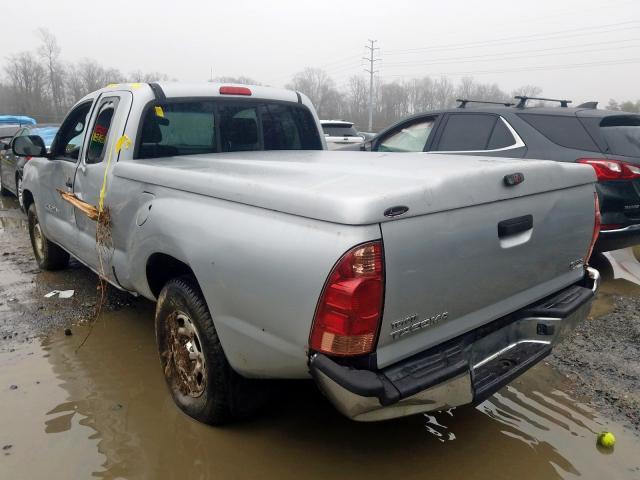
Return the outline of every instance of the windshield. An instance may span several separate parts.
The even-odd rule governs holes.
[[[37,135],[41,137],[44,141],[46,147],[50,147],[52,143],[59,128],[58,126],[49,126],[47,127],[42,127],[31,129],[30,132],[31,135]]]
[[[324,133],[331,136],[352,137],[356,137],[360,136],[357,131],[352,125],[340,124],[323,124],[322,126]]]
[[[602,133],[606,141],[609,148],[608,153],[616,155],[638,157],[640,157],[640,116],[627,115],[625,116],[617,116],[607,117],[602,120],[600,124]]]

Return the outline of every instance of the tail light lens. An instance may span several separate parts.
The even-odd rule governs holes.
[[[601,226],[601,218],[599,202],[598,195],[594,191],[594,205],[595,213],[594,226],[591,241],[584,262],[586,266],[591,256],[596,242],[600,232]]]
[[[598,180],[630,180],[640,178],[640,167],[624,162],[616,160],[583,158],[577,160],[577,163],[588,164],[592,166],[596,173]]]
[[[357,246],[346,253],[333,268],[324,287],[319,300],[310,337],[310,347],[316,351],[339,356],[369,354],[374,348],[382,314],[384,291],[384,268],[382,254],[382,245],[379,240]]]

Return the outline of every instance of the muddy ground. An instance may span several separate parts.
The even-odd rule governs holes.
[[[605,258],[596,258],[594,263],[602,273],[604,280],[595,305],[588,320],[580,324],[572,336],[557,347],[548,362],[572,380],[571,391],[589,399],[590,404],[603,412],[633,426],[640,433],[640,288],[625,280],[613,280],[611,269]],[[640,249],[636,248],[636,255],[640,256]]]
[[[153,326],[154,304],[110,288],[104,312],[82,349],[77,348],[90,331],[87,321],[93,317],[97,280],[94,274],[75,262],[63,272],[39,272],[33,260],[24,217],[14,201],[0,196],[0,478],[168,478],[398,478],[462,478],[467,479],[640,478],[640,438],[638,434],[640,288],[628,282],[607,278],[590,317],[554,355],[478,406],[374,424],[359,424],[346,420],[331,407],[311,382],[281,382],[266,411],[253,420],[224,428],[213,428],[193,421],[174,406],[164,384],[155,348]],[[594,439],[599,431],[612,430],[619,439],[614,450],[597,449]],[[50,290],[75,290],[70,299],[43,298]]]

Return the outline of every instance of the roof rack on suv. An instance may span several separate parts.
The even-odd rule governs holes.
[[[456,99],[456,102],[460,102],[460,106],[459,104],[457,108],[465,108],[468,103],[494,104],[498,105],[502,105],[507,107],[512,106],[515,104],[513,103],[506,102],[486,101],[481,100],[461,99]]]
[[[519,96],[513,97],[519,100],[519,102],[516,106],[516,108],[524,108],[528,100],[538,100],[542,101],[559,102],[561,107],[565,107],[564,108],[568,107],[568,104],[573,102],[570,100],[566,100],[546,98],[537,97]]]

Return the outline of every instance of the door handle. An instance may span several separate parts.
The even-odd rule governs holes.
[[[499,238],[513,235],[529,230],[533,227],[533,215],[526,215],[520,217],[504,220],[498,223],[498,234]]]

